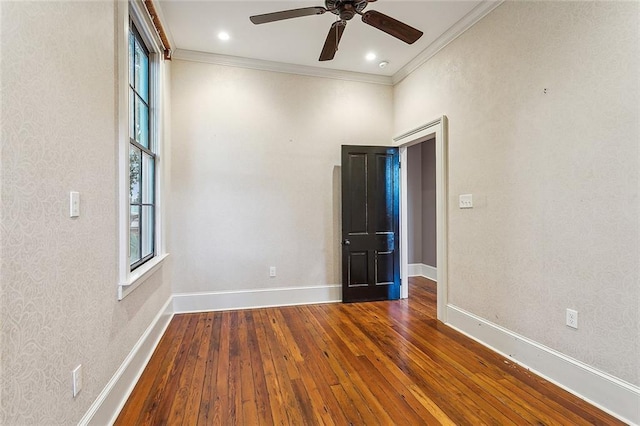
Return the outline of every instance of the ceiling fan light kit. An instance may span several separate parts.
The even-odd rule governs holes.
[[[250,20],[255,24],[261,24],[306,16],[319,15],[330,12],[340,18],[331,25],[319,58],[320,61],[332,60],[337,52],[339,43],[347,23],[357,14],[361,16],[363,22],[388,34],[408,44],[412,44],[423,35],[421,31],[393,18],[373,10],[362,13],[368,4],[377,0],[325,0],[325,7],[318,6],[287,10],[283,11],[251,16]]]

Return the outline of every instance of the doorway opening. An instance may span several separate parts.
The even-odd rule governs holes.
[[[409,155],[415,156],[417,152],[422,150],[409,149],[413,146],[425,143],[432,143],[435,150],[435,199],[436,233],[436,250],[437,268],[436,272],[437,292],[437,319],[446,323],[447,289],[448,282],[447,231],[447,168],[448,164],[447,153],[447,119],[445,115],[438,118],[394,138],[394,145],[399,147],[401,166],[400,173],[400,247],[401,279],[403,284],[401,288],[401,298],[408,298],[408,285],[410,259],[409,246],[409,183],[408,167],[409,163]]]
[[[437,281],[437,252],[436,201],[435,138],[421,143],[409,146],[407,150],[407,211],[408,269],[408,277],[421,276],[433,281]]]

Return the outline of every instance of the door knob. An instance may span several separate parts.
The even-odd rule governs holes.
[[[343,241],[343,245],[348,245],[346,246],[350,245],[350,240],[346,239],[344,240]]]

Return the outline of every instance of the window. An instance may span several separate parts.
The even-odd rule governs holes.
[[[163,136],[163,95],[165,68],[163,57],[171,57],[167,52],[167,44],[163,43],[153,21],[152,15],[147,9],[146,3],[137,0],[128,2],[116,2],[118,13],[118,74],[119,202],[119,267],[118,298],[122,299],[140,285],[158,269],[168,255],[164,250],[162,230],[162,171],[161,167]]]
[[[151,79],[150,60],[150,54],[134,24],[130,20],[129,33],[129,71],[128,75],[129,83],[129,232],[129,259],[130,269],[134,270],[155,256],[155,223],[156,209],[155,200],[156,188],[155,179],[157,143],[152,136],[151,125],[152,118],[150,112],[153,100],[150,94],[149,84]]]

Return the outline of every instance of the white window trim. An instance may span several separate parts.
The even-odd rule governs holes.
[[[132,0],[128,2],[117,2],[118,28],[118,108],[118,161],[119,165],[118,210],[118,261],[119,265],[118,288],[118,299],[122,300],[161,267],[168,254],[165,249],[164,241],[163,222],[164,211],[163,204],[163,177],[164,171],[161,165],[163,153],[163,93],[161,89],[164,81],[163,59],[163,47],[142,0]],[[154,105],[150,111],[152,127],[150,131],[151,140],[158,144],[155,148],[157,167],[155,175],[156,182],[155,205],[155,256],[132,272],[130,269],[129,254],[129,116],[128,87],[129,83],[128,66],[128,48],[129,19],[132,19],[141,35],[151,46],[150,52],[151,74],[150,96],[154,99]]]

